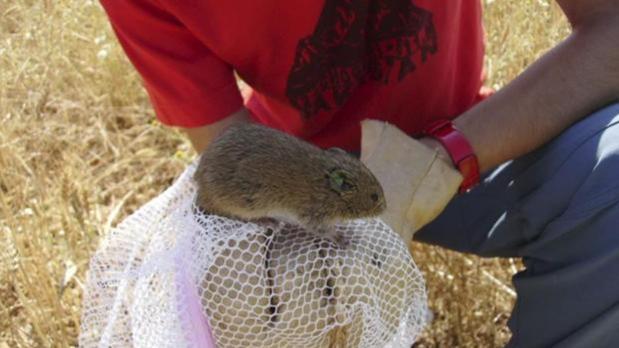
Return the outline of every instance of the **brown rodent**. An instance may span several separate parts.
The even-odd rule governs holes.
[[[275,218],[298,223],[310,229],[323,230],[339,220],[371,217],[380,214],[386,207],[382,186],[361,161],[338,148],[324,150],[288,134],[260,125],[247,123],[230,127],[213,142],[208,147],[202,154],[194,178],[197,185],[197,205],[209,213],[245,220],[265,218]]]

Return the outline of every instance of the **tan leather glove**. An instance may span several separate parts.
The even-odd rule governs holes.
[[[396,127],[386,122],[365,119],[362,123],[362,140],[361,159],[377,178],[383,187],[388,209],[380,217],[406,241],[410,241],[415,232],[438,216],[457,191],[463,178],[458,170],[441,158],[436,151],[407,135]]]

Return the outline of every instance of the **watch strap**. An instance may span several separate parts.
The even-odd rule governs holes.
[[[474,152],[472,147],[464,135],[456,129],[452,122],[448,120],[440,120],[432,123],[424,132],[424,135],[429,136],[439,141],[446,150],[451,158],[452,162],[458,169],[463,177],[459,192],[462,193],[468,191],[478,183],[480,178],[478,159]]]

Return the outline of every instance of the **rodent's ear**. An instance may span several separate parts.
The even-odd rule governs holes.
[[[329,184],[330,188],[339,193],[350,191],[354,189],[354,185],[351,182],[348,174],[345,170],[339,169],[333,169],[328,173]]]
[[[338,147],[330,147],[332,148],[328,148],[326,151],[333,153],[344,155],[349,155],[349,153],[342,149]]]

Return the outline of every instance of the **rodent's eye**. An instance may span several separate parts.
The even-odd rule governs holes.
[[[373,193],[372,195],[371,193],[371,197],[372,201],[377,202],[379,197],[377,193]]]
[[[345,171],[341,170],[334,170],[329,173],[329,181],[331,188],[339,192],[352,190],[355,187],[350,182],[348,177]]]
[[[355,186],[351,184],[347,181],[344,181],[341,186],[341,189],[344,191],[351,191],[354,187]]]

